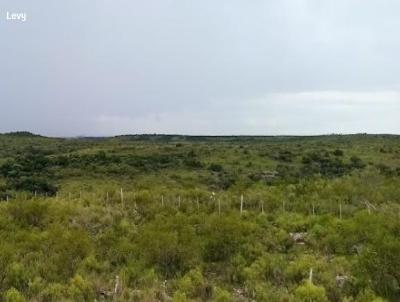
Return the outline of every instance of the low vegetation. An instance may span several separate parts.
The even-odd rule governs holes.
[[[0,135],[0,301],[280,301],[341,301],[345,302],[400,301],[400,137],[367,135],[308,137],[196,137],[151,135],[69,139],[47,138],[23,132]]]

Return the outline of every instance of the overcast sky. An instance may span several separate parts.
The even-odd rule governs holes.
[[[310,0],[240,0],[71,0],[65,1],[43,0],[0,0],[0,132],[24,130],[51,136],[110,135],[133,133],[221,134],[251,134],[264,135],[285,134],[374,133],[400,133],[400,0],[338,0],[332,1]],[[7,13],[26,12],[27,22],[5,20]]]

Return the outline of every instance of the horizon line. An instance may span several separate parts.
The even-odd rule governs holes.
[[[374,133],[362,132],[340,133],[328,133],[300,134],[194,134],[172,133],[130,133],[111,135],[80,135],[60,136],[46,135],[33,132],[29,131],[20,131],[16,131],[0,132],[0,135],[3,135],[38,136],[46,138],[63,138],[68,139],[91,138],[115,138],[127,136],[169,136],[192,137],[203,137],[207,138],[230,137],[310,137],[333,136],[352,136],[356,135],[373,136],[371,135],[380,136],[400,136],[400,133]]]

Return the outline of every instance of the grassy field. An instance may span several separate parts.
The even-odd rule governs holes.
[[[108,138],[48,138],[25,133],[0,134],[0,301],[308,301],[400,301],[400,136],[380,135],[338,135],[307,137],[202,137],[153,135],[123,136]]]

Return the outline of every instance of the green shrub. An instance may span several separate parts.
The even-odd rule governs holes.
[[[24,302],[26,301],[24,297],[19,291],[14,288],[12,288],[8,290],[3,294],[5,302]]]

